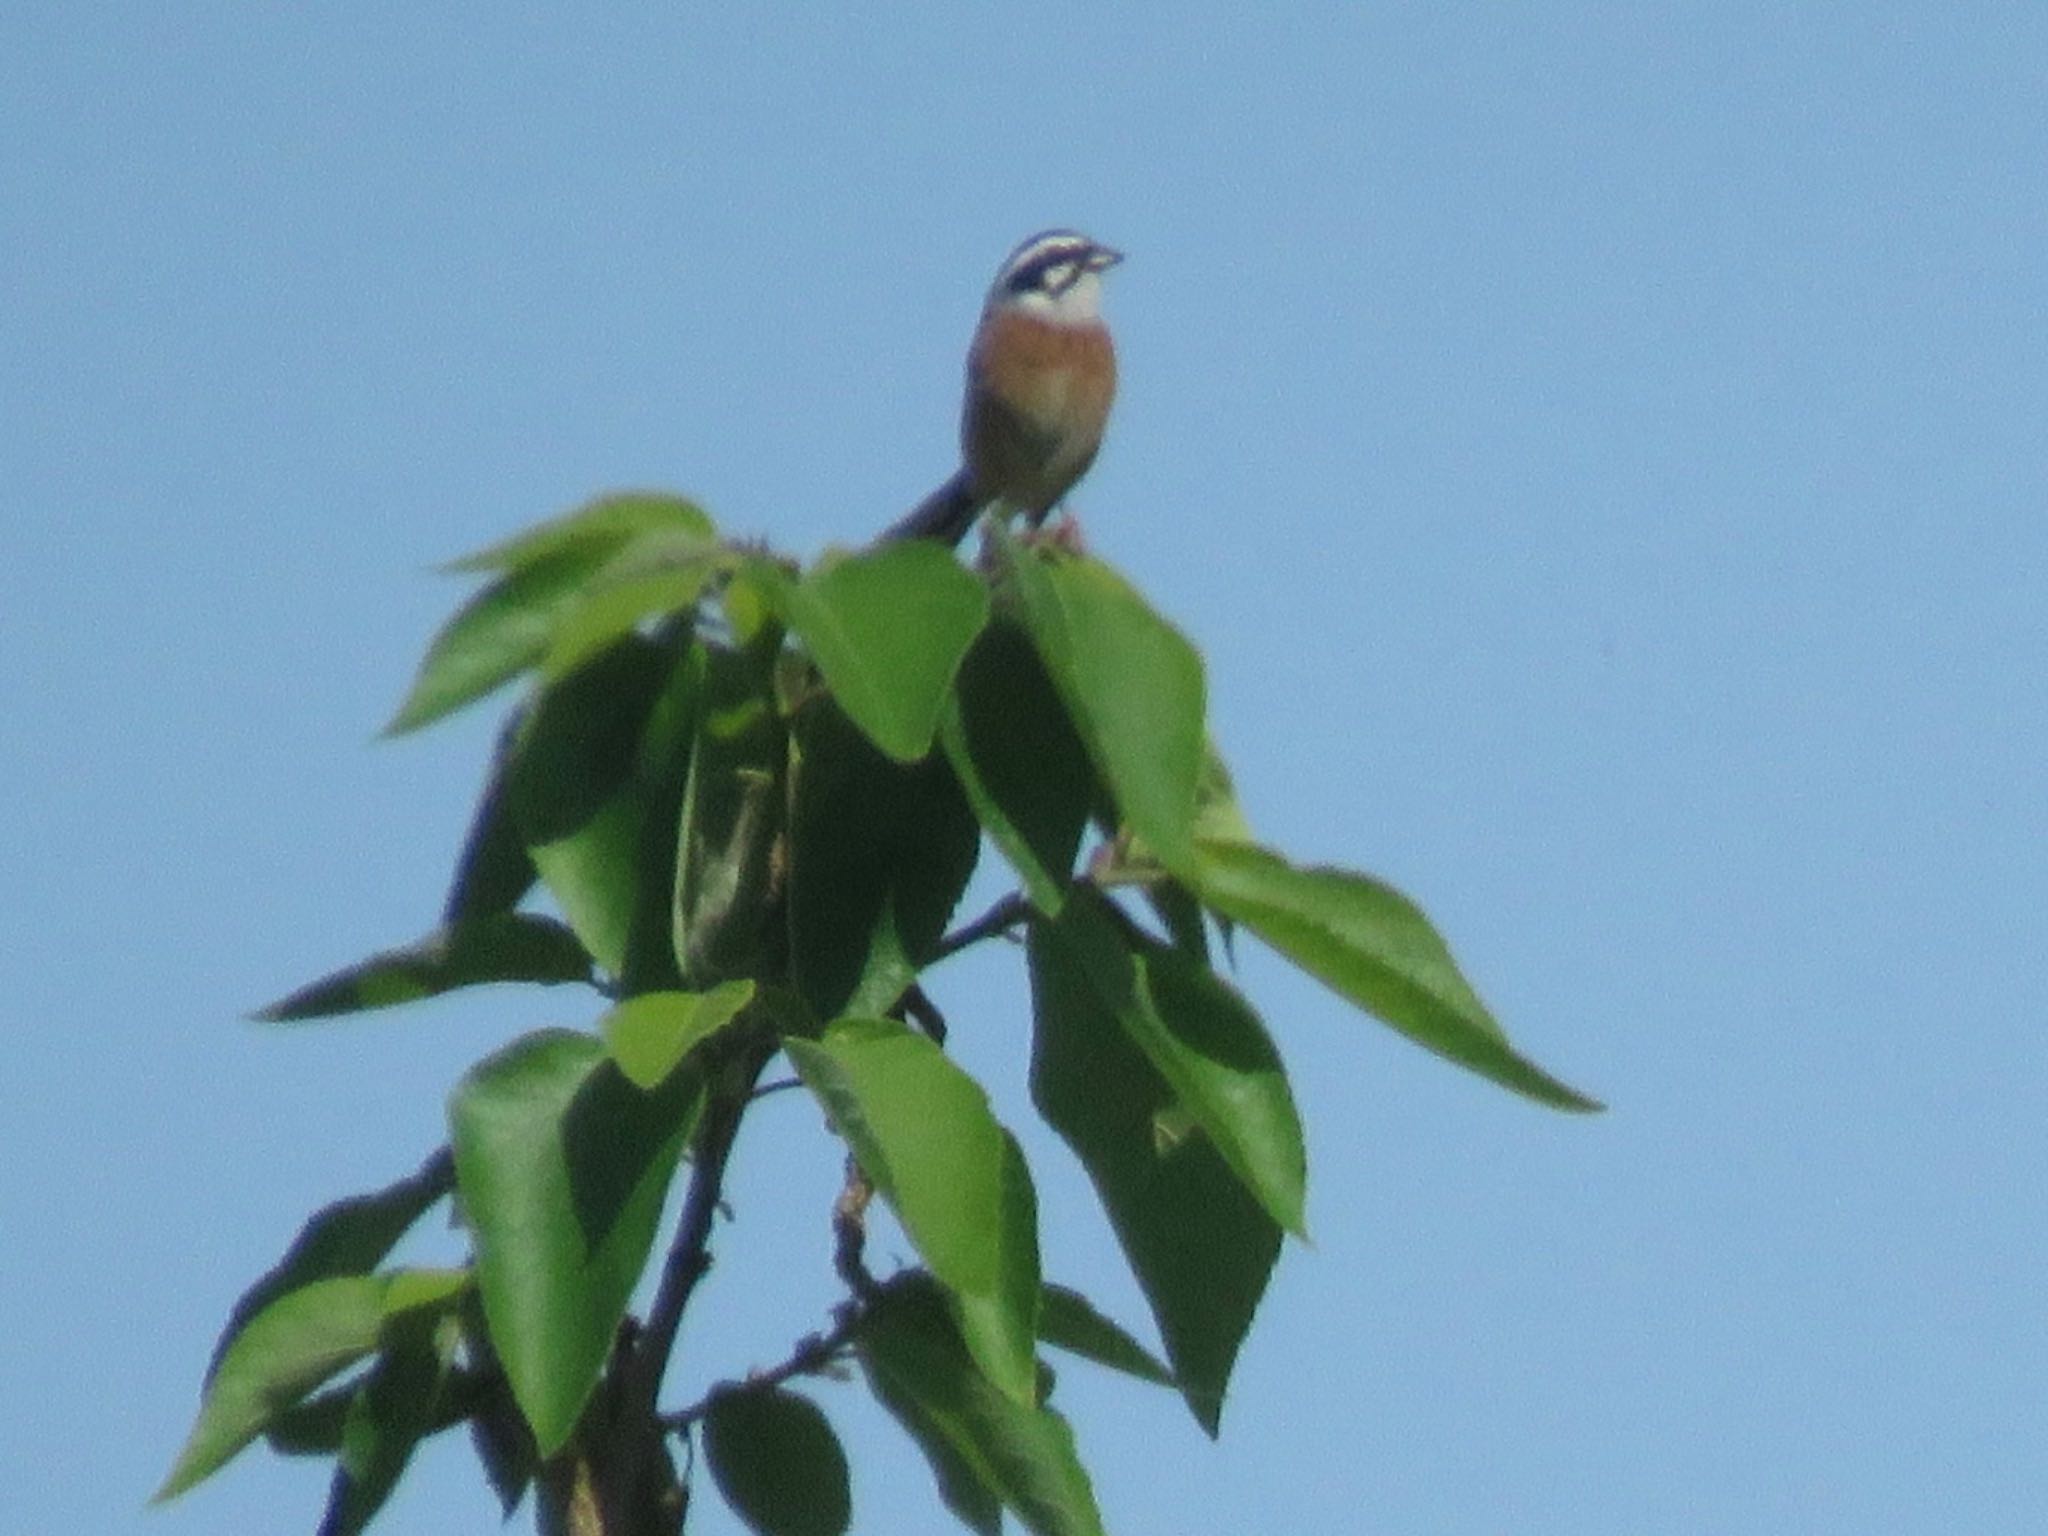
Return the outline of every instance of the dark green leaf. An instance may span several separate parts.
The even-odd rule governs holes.
[[[933,1473],[942,1502],[966,1526],[980,1536],[1001,1536],[1003,1503],[995,1491],[984,1482],[974,1463],[956,1451],[939,1419],[926,1411],[916,1399],[894,1386],[889,1378],[864,1361],[868,1383],[877,1401],[897,1420],[918,1446]]]
[[[977,818],[1018,874],[1031,901],[1047,915],[1057,915],[1098,787],[1087,754],[1028,637],[1012,623],[999,621],[984,628],[961,669],[954,702],[942,720],[941,743]]]
[[[697,1045],[727,1027],[752,1000],[756,986],[750,980],[722,984],[706,992],[660,991],[640,994],[613,1007],[598,1026],[614,1063],[635,1086],[648,1091],[658,1087]]]
[[[464,1351],[471,1364],[468,1418],[471,1441],[486,1477],[507,1519],[514,1513],[539,1468],[539,1455],[533,1436],[513,1396],[490,1338],[480,1302],[473,1291],[461,1312]]]
[[[700,1087],[690,1072],[673,1073],[658,1093],[642,1093],[624,1080],[592,1036],[543,1030],[523,1038],[467,1073],[451,1097],[450,1112],[459,1189],[476,1242],[478,1276],[494,1347],[544,1456],[556,1452],[571,1433],[610,1351],[616,1328],[648,1256],[668,1185],[701,1105]]]
[[[630,989],[678,984],[668,937],[683,766],[701,690],[704,652],[693,647],[680,656],[661,643],[631,636],[543,693],[524,728],[508,778],[508,803],[549,891],[590,954]]]
[[[363,1382],[358,1377],[316,1393],[274,1417],[265,1430],[266,1446],[282,1456],[339,1456],[348,1415]],[[438,1433],[469,1421],[487,1400],[486,1377],[474,1369],[451,1368],[437,1396],[426,1433]],[[431,1311],[421,1315],[438,1319]]]
[[[1044,1287],[1038,1327],[1041,1341],[1150,1383],[1171,1388],[1177,1385],[1170,1370],[1122,1327],[1102,1313],[1083,1295],[1065,1287],[1049,1284]]]
[[[785,929],[777,903],[777,857],[784,829],[787,740],[773,697],[772,656],[764,640],[761,649],[738,652],[721,648],[706,652],[702,707],[696,717],[681,808],[668,940],[684,985],[698,989],[774,970]]]
[[[342,1440],[327,1508],[317,1536],[357,1536],[384,1504],[403,1473],[418,1442],[435,1429],[448,1379],[454,1336],[447,1319],[429,1315],[409,1319],[387,1331],[385,1343],[375,1363],[353,1397],[343,1425]]]
[[[443,911],[443,926],[453,927],[469,919],[508,912],[515,908],[539,878],[508,804],[507,776],[526,715],[524,707],[511,711],[500,730],[483,791],[462,848]]]
[[[319,1210],[304,1224],[278,1263],[261,1277],[235,1303],[208,1370],[209,1380],[244,1324],[279,1298],[316,1281],[342,1276],[367,1276],[385,1259],[402,1235],[435,1203],[454,1189],[453,1160],[445,1147],[432,1154],[416,1172],[376,1192],[340,1199]]]
[[[1144,898],[1155,913],[1173,946],[1190,961],[1206,967],[1210,957],[1204,910],[1189,889],[1178,880],[1167,878],[1149,882],[1143,887]]]
[[[1035,1017],[1032,1093],[1040,1112],[1083,1161],[1155,1316],[1179,1385],[1195,1417],[1212,1436],[1216,1431],[1229,1374],[1278,1254],[1282,1227],[1260,1206],[1208,1137],[1176,1134],[1182,1111],[1170,1085],[1127,1034],[1090,972],[1100,915],[1071,900],[1059,923],[1034,922],[1029,943]]]
[[[275,1419],[328,1379],[375,1349],[386,1317],[387,1278],[378,1276],[346,1276],[315,1281],[275,1298],[236,1333],[208,1383],[194,1428],[153,1502],[163,1502],[191,1488],[225,1464]]]
[[[1177,874],[1187,868],[1204,750],[1205,683],[1200,658],[1191,645],[1110,568],[1090,558],[1049,559],[1010,540],[999,543],[1032,640],[1127,825],[1155,857]]]
[[[985,1091],[926,1038],[894,1020],[845,1018],[832,1025],[817,1042],[787,1039],[784,1048],[929,1266],[953,1296],[968,1345],[991,1381],[1022,1403],[1036,1402],[1037,1383],[1034,1346],[1039,1286],[1035,1196],[1021,1152],[990,1111]]]
[[[1205,740],[1201,768],[1197,785],[1194,833],[1197,839],[1225,842],[1251,842],[1253,833],[1237,798],[1231,774],[1212,741]]]
[[[820,1019],[848,1012],[879,1014],[891,1008],[934,952],[977,860],[979,831],[946,761],[936,757],[906,768],[881,755],[828,698],[809,702],[796,719],[797,763],[792,809],[789,909],[792,970],[799,987]]]
[[[262,1022],[286,1022],[334,1016],[417,1001],[467,986],[511,982],[556,983],[592,981],[591,959],[574,932],[555,920],[530,914],[503,911],[439,929],[411,945],[388,950],[321,979],[258,1011],[253,1017]]]
[[[859,1335],[858,1352],[876,1396],[920,1442],[938,1475],[943,1498],[964,1523],[985,1535],[997,1529],[988,1495],[993,1494],[1038,1536],[1101,1536],[1102,1529],[1091,1487],[1065,1420],[1050,1408],[1026,1406],[994,1387],[978,1370],[939,1295],[929,1286],[900,1282],[889,1291]]]
[[[1430,1050],[1542,1103],[1566,1110],[1593,1111],[1603,1106],[1563,1084],[1517,1053],[1457,968],[1445,944],[1419,910],[1397,891],[1364,876],[1329,868],[1298,869],[1270,851],[1248,844],[1204,842],[1197,848],[1197,889],[1207,906],[1249,929],[1338,993]]]
[[[665,534],[679,540],[715,544],[718,534],[708,516],[697,506],[680,498],[659,493],[633,492],[602,496],[571,513],[530,528],[508,540],[452,562],[446,569],[457,572],[518,571],[569,552],[606,559],[630,540],[646,534]]]
[[[1258,1017],[1240,995],[1200,963],[1139,933],[1102,895],[1078,893],[1056,926],[1064,954],[1079,961],[1098,1008],[1114,1017],[1167,1083],[1179,1108],[1200,1128],[1271,1216],[1285,1228],[1303,1236],[1305,1156],[1302,1132],[1281,1061]]]
[[[853,555],[823,563],[798,582],[774,581],[768,588],[786,624],[797,635],[845,712],[883,752],[903,763],[914,762],[928,754],[947,694],[960,662],[988,616],[987,588],[940,546],[915,540],[881,544]]]
[[[286,1456],[335,1456],[340,1452],[346,1419],[360,1384],[352,1380],[312,1395],[292,1407],[274,1415],[265,1430],[266,1443],[273,1451]]]
[[[709,1468],[723,1496],[748,1527],[762,1536],[839,1536],[850,1524],[849,1470],[840,1443],[822,1412],[805,1397],[783,1390],[742,1389],[721,1393],[712,1400],[704,1421],[704,1449]]]

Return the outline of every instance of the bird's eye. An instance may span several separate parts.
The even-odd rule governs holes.
[[[1007,284],[1009,291],[1019,295],[1035,291],[1056,295],[1061,294],[1077,280],[1081,271],[1081,264],[1069,253],[1052,253],[1020,266],[1010,277]]]

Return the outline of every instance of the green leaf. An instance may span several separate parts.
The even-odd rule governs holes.
[[[1174,1134],[1183,1111],[1175,1092],[1107,1006],[1090,964],[1101,916],[1071,901],[1058,923],[1034,922],[1029,948],[1035,1018],[1031,1080],[1034,1103],[1085,1166],[1150,1305],[1184,1397],[1207,1433],[1216,1434],[1228,1377],[1277,1257],[1283,1232],[1207,1136]]]
[[[649,620],[688,610],[697,602],[710,579],[731,557],[696,536],[661,531],[636,535],[594,573],[584,590],[559,618],[540,670],[549,682],[569,675]]]
[[[409,693],[384,733],[400,735],[430,723],[490,693],[543,659],[558,619],[576,601],[582,587],[602,561],[602,553],[573,546],[523,566],[495,582],[464,605],[433,639]]]
[[[1000,620],[985,627],[961,668],[954,701],[942,721],[940,741],[977,818],[1020,877],[1028,897],[1045,914],[1057,916],[1098,787],[1087,753],[1027,635],[1013,624]]]
[[[446,569],[457,572],[518,571],[570,552],[606,558],[631,539],[647,534],[668,534],[681,541],[715,544],[718,534],[707,514],[685,499],[659,493],[631,492],[605,495],[564,516],[537,525],[512,538],[452,562]]]
[[[359,1387],[359,1382],[350,1381],[307,1397],[294,1406],[273,1416],[264,1433],[268,1447],[279,1454],[289,1456],[334,1456],[340,1453],[346,1419]]]
[[[785,931],[778,902],[778,860],[785,823],[787,735],[773,702],[773,634],[764,634],[759,649],[741,652],[721,648],[708,650],[681,801],[668,932],[671,959],[685,985],[697,988],[776,970]]]
[[[943,1504],[966,1526],[980,1536],[1002,1536],[1002,1501],[983,1479],[974,1462],[956,1451],[941,1421],[864,1359],[865,1373],[873,1396],[915,1441],[932,1472]]]
[[[415,1173],[373,1192],[331,1202],[306,1221],[278,1263],[254,1283],[235,1303],[207,1371],[211,1380],[225,1353],[246,1323],[284,1295],[317,1281],[343,1276],[368,1276],[387,1256],[402,1236],[428,1209],[454,1189],[453,1160],[445,1147],[432,1154]]]
[[[670,913],[683,767],[702,687],[704,652],[694,645],[680,655],[656,641],[630,637],[541,694],[527,721],[507,775],[507,797],[513,816],[549,891],[591,956],[630,990],[678,984],[670,943]]]
[[[705,1459],[724,1498],[749,1528],[763,1536],[838,1536],[850,1526],[849,1473],[843,1450],[824,1414],[806,1398],[782,1389],[741,1389],[717,1394],[703,1419]]]
[[[755,986],[750,980],[722,984],[706,992],[663,991],[646,993],[620,1002],[600,1020],[599,1028],[612,1059],[631,1083],[644,1090],[657,1089],[696,1046],[728,1026],[754,998]]]
[[[1039,1318],[1039,1336],[1042,1341],[1096,1363],[1151,1383],[1171,1388],[1177,1385],[1170,1370],[1123,1328],[1097,1309],[1084,1295],[1065,1287],[1049,1284],[1044,1287]]]
[[[1205,1134],[1274,1220],[1287,1230],[1304,1237],[1305,1142],[1282,1063],[1258,1016],[1237,992],[1200,963],[1141,934],[1099,892],[1078,893],[1057,923],[1059,941],[1093,991],[1095,1007],[1113,1017],[1170,1087],[1176,1103]]]
[[[887,543],[820,565],[795,584],[782,577],[768,588],[788,627],[797,635],[845,712],[883,752],[901,762],[915,762],[929,752],[947,694],[964,655],[988,617],[987,588],[940,546],[915,540]]]
[[[236,1333],[207,1385],[197,1420],[170,1473],[151,1501],[160,1503],[181,1494],[216,1471],[267,1427],[274,1418],[326,1381],[376,1348],[386,1317],[386,1277],[346,1276],[315,1281],[274,1299]]]
[[[920,1442],[938,1475],[942,1496],[964,1523],[987,1536],[1000,1526],[987,1495],[993,1494],[1038,1536],[1101,1536],[1102,1528],[1091,1487],[1065,1420],[1050,1408],[1023,1405],[994,1386],[978,1370],[940,1296],[928,1285],[900,1282],[891,1287],[859,1334],[858,1352],[875,1395]]]
[[[991,1381],[1022,1403],[1035,1403],[1038,1386],[1034,1347],[1039,1286],[1035,1194],[1019,1147],[994,1118],[983,1089],[925,1037],[892,1020],[843,1019],[830,1026],[818,1042],[787,1038],[784,1049],[935,1275],[952,1293],[969,1348]]]
[[[403,1473],[418,1442],[436,1428],[448,1382],[455,1335],[447,1320],[427,1315],[388,1331],[383,1349],[352,1399],[342,1427],[342,1438],[327,1508],[317,1536],[357,1536],[384,1505]]]
[[[544,1457],[558,1451],[571,1433],[609,1354],[617,1325],[647,1260],[669,1182],[701,1108],[700,1086],[689,1072],[673,1073],[658,1093],[641,1093],[620,1076],[594,1038],[564,1030],[532,1033],[471,1069],[451,1096],[450,1113],[459,1190],[475,1239],[479,1282],[494,1347]]]
[[[513,911],[539,878],[509,805],[507,778],[527,711],[521,707],[510,713],[499,732],[484,788],[465,840],[443,909],[443,926],[454,927],[469,919]]]
[[[1181,874],[1189,865],[1198,787],[1203,770],[1205,685],[1201,661],[1194,648],[1112,569],[1090,558],[1046,559],[1008,538],[997,539],[1032,640],[1127,825],[1169,870]]]
[[[797,756],[792,803],[789,903],[791,966],[797,984],[818,1017],[827,1019],[849,1012],[879,1014],[891,1008],[938,947],[947,923],[972,873],[980,848],[979,830],[947,764],[937,757],[907,767],[885,758],[828,698],[807,702],[795,721]]]
[[[1341,995],[1423,1046],[1502,1085],[1552,1107],[1581,1112],[1603,1108],[1519,1055],[1457,968],[1443,940],[1415,906],[1392,888],[1358,874],[1330,868],[1298,869],[1270,851],[1248,844],[1205,842],[1198,847],[1195,882],[1201,899],[1213,910],[1247,928]]]
[[[559,983],[592,981],[592,961],[574,932],[557,921],[536,915],[511,912],[488,915],[438,929],[411,945],[388,950],[327,976],[254,1013],[260,1022],[300,1021],[388,1007],[429,998],[461,987],[508,982]]]
[[[1197,784],[1194,834],[1197,839],[1226,842],[1252,842],[1254,834],[1237,798],[1233,779],[1213,741],[1205,739],[1201,769]]]

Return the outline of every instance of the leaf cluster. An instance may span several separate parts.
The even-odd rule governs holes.
[[[919,541],[830,556],[808,570],[721,537],[700,509],[672,497],[610,497],[460,563],[486,583],[436,637],[391,729],[409,732],[524,677],[439,918],[427,936],[312,983],[261,1013],[278,1023],[377,1009],[487,983],[582,984],[596,997],[590,1028],[530,1032],[475,1065],[450,1094],[448,1144],[405,1180],[324,1208],[230,1316],[194,1428],[159,1497],[190,1489],[254,1440],[335,1463],[323,1533],[362,1530],[424,1437],[466,1426],[507,1512],[536,1488],[544,1530],[679,1530],[693,1489],[677,1441],[699,1447],[720,1494],[758,1532],[835,1536],[852,1518],[846,1459],[823,1411],[792,1384],[852,1367],[928,1458],[942,1502],[972,1530],[996,1532],[1006,1510],[1031,1531],[1085,1536],[1102,1528],[1086,1472],[1039,1351],[1048,1345],[1177,1392],[1209,1434],[1285,1234],[1304,1234],[1305,1139],[1280,1055],[1258,1014],[1215,963],[1242,929],[1413,1041],[1518,1093],[1569,1111],[1598,1107],[1517,1053],[1413,904],[1366,875],[1294,863],[1256,842],[1206,731],[1203,665],[1190,643],[1103,562],[995,530],[978,571]],[[695,1284],[710,1263],[723,1169],[766,1067],[781,1057],[849,1149],[850,1175],[832,1222],[845,1299],[782,1363],[677,1411],[660,1405],[661,1385]],[[922,973],[965,947],[1021,930],[1029,963],[1032,1101],[1086,1168],[1146,1299],[1165,1358],[1044,1273],[1030,1168],[981,1087],[949,1057]],[[450,1196],[470,1239],[467,1259],[445,1270],[390,1265],[399,1237]],[[862,1212],[884,1200],[917,1251],[915,1267],[878,1280],[862,1258]],[[980,919],[949,926],[985,848],[1014,872],[1016,891]],[[688,1183],[673,1236],[657,1241],[678,1176]],[[645,1318],[627,1309],[650,1269],[660,1278]]]

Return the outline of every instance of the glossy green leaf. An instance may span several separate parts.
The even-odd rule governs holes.
[[[372,1193],[349,1197],[328,1204],[306,1221],[278,1263],[257,1280],[235,1303],[208,1370],[209,1380],[242,1327],[276,1299],[319,1280],[345,1276],[367,1276],[380,1265],[407,1230],[454,1187],[453,1160],[446,1147],[433,1153],[416,1172]]]
[[[1051,1408],[1021,1404],[983,1377],[940,1297],[931,1287],[900,1282],[892,1287],[859,1336],[858,1353],[875,1394],[926,1448],[947,1503],[972,1529],[988,1534],[996,1529],[988,1497],[991,1493],[1037,1536],[1101,1536],[1102,1528],[1091,1486],[1066,1421]]]
[[[643,1093],[624,1080],[593,1037],[563,1030],[532,1033],[471,1069],[451,1096],[450,1115],[459,1190],[475,1239],[479,1285],[494,1347],[544,1456],[558,1451],[574,1427],[612,1347],[614,1333],[649,1254],[667,1188],[701,1107],[701,1088],[689,1072],[673,1073],[658,1093]]]
[[[769,588],[785,622],[800,640],[842,708],[882,751],[901,762],[913,762],[928,754],[948,692],[964,655],[988,617],[987,588],[942,548],[929,541],[882,543],[856,554],[822,563],[799,581],[776,583]]]
[[[214,1472],[310,1392],[377,1348],[387,1322],[408,1308],[393,1304],[398,1298],[421,1306],[448,1299],[462,1282],[462,1275],[437,1272],[434,1281],[411,1284],[395,1299],[394,1292],[408,1276],[398,1275],[349,1275],[313,1281],[272,1300],[238,1330],[208,1382],[196,1423],[154,1502],[175,1498]]]
[[[718,535],[709,517],[695,504],[671,495],[644,491],[604,495],[568,514],[527,529],[516,536],[453,562],[446,568],[454,572],[517,571],[571,552],[605,560],[629,541],[648,534],[665,534],[679,541],[715,544]]]
[[[644,1090],[657,1089],[695,1047],[727,1027],[753,999],[756,987],[750,980],[722,984],[707,992],[661,991],[646,993],[621,1001],[600,1020],[599,1028],[611,1058],[631,1083]]]
[[[1011,541],[1004,541],[1005,563],[1029,633],[1125,823],[1168,869],[1181,873],[1190,861],[1193,823],[1204,758],[1205,681],[1199,654],[1119,575],[1093,558],[1048,559]]]
[[[631,636],[541,695],[526,722],[508,772],[507,795],[512,814],[553,899],[592,956],[631,990],[678,984],[669,937],[681,783],[701,687],[704,652],[693,647],[680,656],[662,644]]]
[[[1089,1174],[1154,1314],[1178,1383],[1192,1413],[1210,1434],[1216,1433],[1228,1378],[1278,1254],[1283,1232],[1208,1137],[1186,1133],[1175,1121],[1185,1114],[1174,1091],[1108,1006],[1090,963],[1098,923],[1081,903],[1070,902],[1059,923],[1035,922],[1029,935],[1035,1026],[1031,1082],[1034,1101],[1048,1122],[1071,1146]]]
[[[1261,1022],[1245,1000],[1206,966],[1137,932],[1098,892],[1078,893],[1056,925],[1063,953],[1078,962],[1098,1009],[1114,1018],[1167,1083],[1179,1108],[1201,1129],[1254,1196],[1282,1227],[1304,1237],[1305,1154],[1303,1133],[1281,1061]]]
[[[797,756],[792,804],[789,880],[790,969],[816,1016],[828,1019],[847,1012],[881,1014],[892,1007],[936,949],[980,853],[979,829],[945,760],[935,757],[907,767],[883,756],[828,698],[808,702],[795,721]]]
[[[738,1389],[714,1396],[703,1422],[705,1458],[722,1495],[749,1528],[763,1536],[838,1536],[849,1528],[851,1511],[848,1465],[839,1442],[824,1414],[805,1397],[782,1389]]]
[[[940,741],[978,820],[1017,873],[1031,902],[1048,915],[1058,915],[1098,785],[1086,751],[1027,635],[1013,623],[998,620],[984,629],[961,667],[955,697],[942,722]]]
[[[829,1027],[817,1042],[787,1039],[785,1050],[933,1272],[953,1296],[967,1344],[991,1381],[1022,1403],[1035,1403],[1038,1383],[1034,1348],[1039,1287],[1035,1194],[1020,1149],[990,1111],[986,1093],[926,1037],[891,1019],[843,1019]]]
[[[414,944],[385,951],[323,978],[257,1011],[253,1018],[263,1022],[300,1021],[388,1007],[434,997],[451,990],[476,985],[516,982],[547,983],[588,982],[593,978],[591,959],[573,931],[559,922],[537,915],[513,912],[484,916],[436,930]]]
[[[437,1428],[450,1371],[455,1334],[445,1319],[426,1315],[388,1331],[382,1349],[367,1376],[354,1393],[342,1427],[342,1437],[328,1503],[317,1536],[357,1536],[389,1499],[420,1440]]]
[[[1243,925],[1341,995],[1430,1050],[1537,1101],[1565,1110],[1594,1111],[1603,1106],[1555,1079],[1513,1049],[1502,1030],[1458,970],[1445,944],[1420,911],[1397,891],[1364,876],[1330,868],[1296,868],[1268,850],[1248,844],[1205,842],[1198,847],[1196,886],[1209,908]]]
[[[1086,1359],[1153,1384],[1171,1387],[1176,1385],[1171,1371],[1123,1328],[1097,1309],[1084,1295],[1065,1287],[1050,1284],[1044,1287],[1039,1318],[1040,1340]]]

